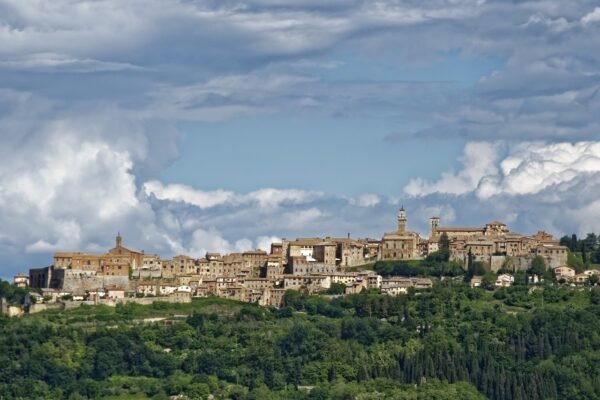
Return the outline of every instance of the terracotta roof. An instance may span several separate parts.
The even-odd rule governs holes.
[[[399,239],[413,239],[416,237],[414,236],[419,237],[419,234],[415,232],[408,231],[404,232],[400,232],[396,231],[397,232],[390,232],[384,233],[383,238],[384,239],[388,239],[392,238]]]
[[[267,255],[267,252],[263,250],[259,249],[252,251],[247,251],[241,254],[244,255]]]
[[[450,232],[454,231],[459,232],[472,232],[470,231],[477,232],[483,232],[484,229],[479,227],[439,227],[435,230],[441,232]]]

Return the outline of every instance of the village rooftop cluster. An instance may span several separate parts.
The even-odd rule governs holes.
[[[122,302],[148,303],[154,301],[189,302],[194,297],[215,296],[272,307],[282,307],[286,290],[302,290],[311,294],[326,291],[334,284],[343,284],[346,294],[358,293],[365,289],[375,289],[385,294],[394,295],[405,293],[410,289],[427,289],[433,287],[430,279],[395,276],[384,278],[371,270],[361,267],[379,260],[418,260],[438,251],[442,237],[448,244],[449,258],[464,266],[473,261],[484,262],[493,273],[509,265],[512,271],[527,270],[535,256],[541,256],[558,277],[580,283],[586,281],[594,271],[578,274],[567,266],[568,249],[542,230],[530,236],[512,232],[500,221],[492,221],[481,227],[443,227],[439,217],[431,217],[429,237],[424,239],[417,233],[407,229],[407,213],[402,206],[397,215],[397,230],[383,234],[382,239],[354,239],[350,237],[301,238],[272,243],[270,251],[258,250],[224,255],[209,252],[202,258],[196,259],[183,255],[164,260],[159,256],[130,249],[124,246],[120,234],[116,238],[115,247],[101,255],[78,252],[62,252],[54,254],[53,263],[50,267],[30,269],[29,274],[16,275],[13,282],[18,286],[35,288],[39,291],[37,307],[67,299],[73,304],[100,303],[112,305]],[[498,277],[496,286],[509,286],[515,280],[511,275],[505,274]],[[473,287],[481,284],[478,276],[472,282]]]

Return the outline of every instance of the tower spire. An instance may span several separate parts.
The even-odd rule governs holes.
[[[397,219],[398,223],[398,232],[406,232],[406,228],[407,222],[406,212],[403,206],[404,205],[402,205],[398,213]]]

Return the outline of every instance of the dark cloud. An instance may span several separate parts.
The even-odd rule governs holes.
[[[489,139],[505,138],[514,139],[575,140],[597,137],[598,100],[594,94],[600,86],[599,62],[600,24],[595,17],[596,2],[584,0],[569,2],[545,0],[525,2],[467,0],[457,1],[282,1],[278,0],[154,2],[75,2],[59,0],[42,11],[33,4],[6,0],[2,5],[0,39],[0,68],[4,69],[0,85],[23,91],[33,91],[65,101],[111,101],[122,107],[157,110],[147,97],[160,90],[167,118],[185,114],[187,118],[206,119],[206,114],[222,118],[281,110],[283,98],[284,110],[312,108],[314,112],[335,116],[354,115],[383,115],[426,128],[414,135]],[[333,84],[320,78],[319,70],[299,72],[293,63],[333,61],[342,52],[351,52],[359,58],[392,66],[430,66],[440,62],[440,53],[454,52],[458,58],[493,57],[502,61],[495,72],[483,75],[478,83],[466,86],[449,81],[435,88],[405,84],[406,93],[399,94],[400,85],[392,76],[381,82],[340,81]],[[255,79],[268,83],[282,76],[315,79],[310,85],[286,85],[260,92],[258,108],[244,81]],[[217,91],[177,104],[179,92],[224,81],[230,77],[239,77],[239,87],[231,87],[226,95]]]

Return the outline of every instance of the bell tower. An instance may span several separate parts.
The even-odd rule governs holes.
[[[122,247],[122,237],[119,232],[116,238],[116,248],[118,248]]]
[[[406,232],[407,221],[406,212],[403,206],[399,210],[397,218],[398,226],[398,232]]]
[[[430,220],[430,237],[434,236],[440,224],[440,218],[438,217],[431,217]]]

